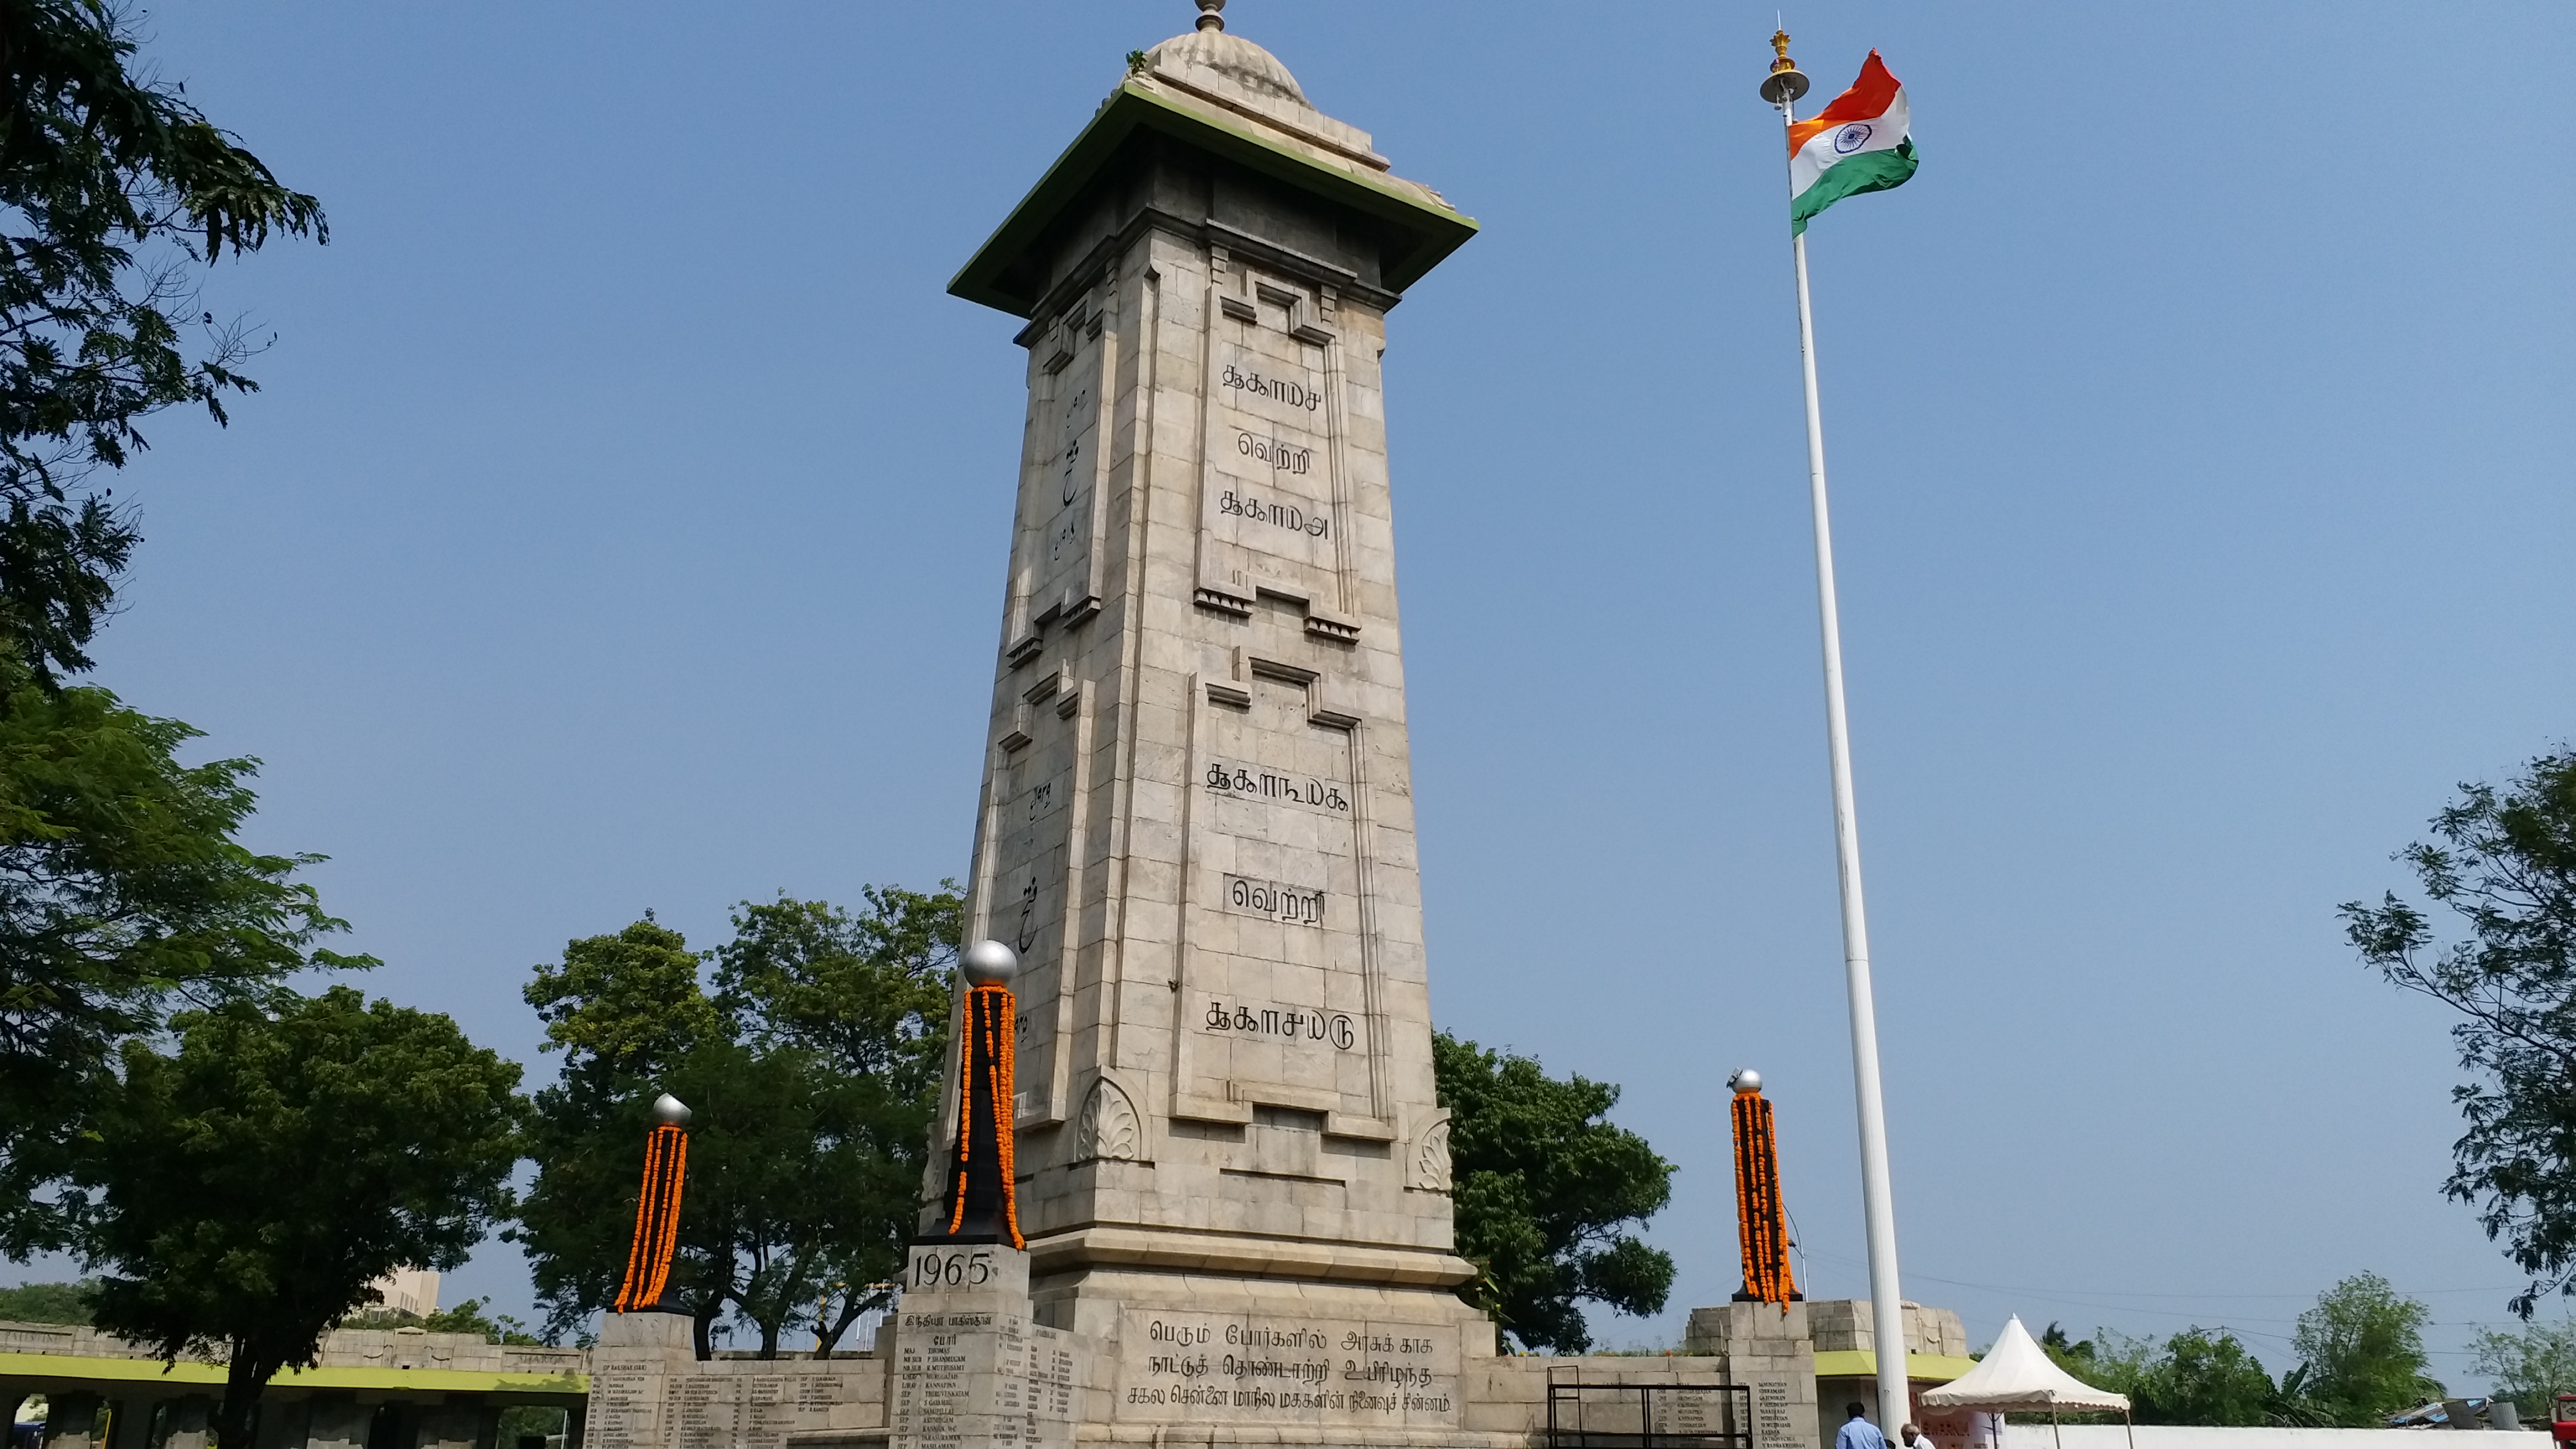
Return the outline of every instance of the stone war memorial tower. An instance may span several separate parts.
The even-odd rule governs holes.
[[[1456,1295],[1477,1270],[1455,1252],[1448,1113],[1438,1105],[1412,805],[1382,359],[1389,312],[1477,227],[1430,187],[1396,176],[1365,132],[1320,113],[1276,57],[1224,28],[1220,0],[1201,0],[1197,28],[1135,55],[1105,102],[950,285],[954,294],[1024,319],[1028,398],[967,907],[950,1064],[900,1299],[863,1355],[695,1358],[686,1324],[641,1292],[605,1321],[592,1363],[589,1449],[1055,1449],[1076,1444],[1333,1446],[1337,1449],[1522,1449],[1646,1436],[1679,1449],[1812,1449],[1831,1440],[1815,1411],[1820,1373],[1870,1352],[1867,1322],[1748,1274],[1748,1300],[1692,1312],[1682,1356],[1551,1358],[1498,1354],[1495,1324]]]
[[[952,293],[1027,319],[1028,405],[968,909],[967,938],[996,937],[1019,953],[1014,1125],[1033,1318],[1080,1343],[1094,1411],[1116,1438],[1292,1433],[1302,1443],[1447,1441],[1462,1429],[1461,1360],[1493,1355],[1494,1327],[1453,1293],[1474,1270],[1454,1253],[1446,1115],[1435,1102],[1397,604],[1381,355],[1388,311],[1476,227],[1430,188],[1395,176],[1366,133],[1317,111],[1278,59],[1224,29],[1220,0],[1202,0],[1197,29],[1145,51],[1081,133],[952,283]]]

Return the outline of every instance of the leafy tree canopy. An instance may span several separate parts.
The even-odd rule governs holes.
[[[224,395],[256,389],[237,369],[253,349],[238,326],[220,325],[197,305],[198,278],[226,251],[255,251],[276,231],[328,241],[320,203],[279,183],[266,166],[188,102],[179,86],[137,76],[134,35],[110,0],[11,0],[0,8],[0,61],[9,82],[0,96],[0,638],[15,644],[40,686],[91,666],[85,647],[113,604],[114,586],[139,538],[133,518],[84,485],[98,470],[120,468],[145,444],[139,421],[171,404],[198,403],[222,423]],[[192,360],[182,329],[204,330]]]
[[[2135,1421],[2143,1424],[2303,1427],[2378,1427],[2388,1415],[2442,1395],[2441,1386],[2427,1377],[2420,1331],[2427,1313],[2422,1304],[2395,1294],[2383,1278],[2362,1273],[2327,1290],[2299,1320],[2294,1344],[2303,1359],[2276,1383],[2233,1333],[2193,1327],[2161,1340],[2133,1338],[2099,1329],[2093,1339],[2074,1342],[2054,1323],[2041,1336],[2042,1347],[2060,1366],[2089,1384],[2129,1395]]]
[[[658,1075],[702,1044],[725,1036],[721,1015],[700,988],[700,961],[680,933],[657,924],[649,911],[643,919],[614,934],[569,942],[561,965],[540,965],[523,995],[546,1024],[547,1050],[565,1053],[564,1074],[590,1088]]]
[[[488,1300],[471,1297],[450,1308],[424,1315],[403,1309],[364,1308],[343,1321],[341,1327],[367,1329],[417,1327],[428,1333],[470,1334],[482,1337],[487,1343],[534,1346],[543,1342],[518,1319],[506,1314],[487,1316],[484,1311]]]
[[[172,1359],[184,1353],[225,1358],[229,1375],[215,1422],[220,1443],[245,1444],[250,1413],[266,1383],[283,1368],[314,1363],[323,1333],[373,1297],[370,1284],[402,1265],[455,1269],[513,1202],[508,1182],[520,1154],[519,1066],[468,1042],[449,1017],[373,1002],[342,986],[316,997],[233,1003],[175,1017],[176,1053],[162,1056],[139,1040],[124,1047],[124,1080],[100,1115],[98,1148],[84,1163],[83,1178],[98,1194],[88,1256],[114,1270],[99,1286],[97,1324]]]
[[[269,989],[300,966],[372,966],[373,959],[317,949],[316,939],[343,928],[293,874],[321,857],[256,855],[233,838],[254,807],[248,758],[182,766],[176,753],[199,733],[181,722],[142,715],[95,686],[46,691],[0,647],[0,1256],[68,1244],[73,1228],[62,1203],[42,1190],[68,1173],[85,1116],[111,1085],[118,1042],[156,1027],[173,1000],[203,1005]]]
[[[2133,1412],[2140,1422],[2168,1424],[2254,1426],[2275,1422],[2277,1387],[2261,1365],[2231,1333],[2221,1330],[2213,1336],[2195,1326],[2168,1338],[2162,1350],[2134,1379]]]
[[[2430,1316],[2425,1304],[2396,1293],[2386,1279],[2371,1272],[2347,1278],[2321,1294],[2317,1304],[2298,1317],[2293,1340],[2305,1368],[2304,1392],[2332,1415],[2334,1422],[2354,1427],[2376,1426],[2388,1415],[2442,1396],[2442,1385],[2430,1378],[2421,1331]]]
[[[1452,1110],[1451,1147],[1458,1251],[1483,1269],[1484,1277],[1460,1295],[1489,1311],[1522,1346],[1580,1354],[1592,1341],[1578,1302],[1594,1302],[1635,1315],[1661,1311],[1675,1274],[1671,1256],[1622,1231],[1667,1206],[1673,1168],[1640,1137],[1606,1121],[1620,1089],[1580,1077],[1553,1079],[1530,1057],[1495,1053],[1440,1032],[1433,1039],[1438,1101]]]
[[[2460,1015],[2451,1032],[2463,1066],[2474,1078],[2452,1091],[2468,1127],[2454,1146],[2454,1168],[2445,1188],[2454,1199],[2479,1204],[2484,1227],[2530,1281],[2510,1307],[2528,1319],[2539,1297],[2553,1290],[2576,1294],[2576,1093],[2568,1089],[2576,1070],[2576,749],[2537,758],[2504,788],[2475,783],[2431,821],[2434,839],[2409,845],[2395,857],[2412,868],[2427,899],[2454,912],[2466,935],[2442,947],[2424,910],[2388,892],[2377,907],[2355,900],[2340,907],[2352,944],[2393,983],[2441,1001]]]
[[[89,1324],[92,1320],[92,1303],[99,1285],[95,1279],[85,1279],[75,1283],[33,1283],[0,1288],[0,1321],[58,1324]]]
[[[2513,1400],[2523,1419],[2542,1422],[2555,1418],[2555,1396],[2562,1392],[2576,1392],[2576,1323],[2564,1322],[2556,1324],[2526,1323],[2509,1332],[2482,1330],[2473,1338],[2474,1371],[2490,1379],[2497,1397]]]
[[[539,966],[526,995],[548,1022],[549,1049],[566,1053],[562,1079],[536,1096],[538,1179],[513,1236],[528,1252],[550,1334],[570,1330],[614,1300],[625,1266],[650,1101],[666,1089],[691,1106],[690,1148],[671,1298],[694,1315],[700,1353],[711,1352],[715,1323],[729,1312],[759,1333],[761,1353],[774,1356],[786,1331],[813,1326],[828,1352],[873,1300],[862,1289],[894,1277],[915,1216],[940,1075],[962,903],[952,885],[934,894],[868,887],[861,912],[786,897],[738,907],[733,940],[702,958],[649,916],[615,935],[570,942],[562,964]],[[838,1291],[838,1300],[817,1322],[817,1306]]]

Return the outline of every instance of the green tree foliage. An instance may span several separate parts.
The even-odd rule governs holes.
[[[2432,820],[2433,840],[2411,844],[2395,857],[2412,868],[2427,899],[2456,913],[2467,935],[2442,948],[2424,911],[2389,892],[2377,907],[2355,900],[2340,907],[2352,944],[2392,982],[2440,1001],[2460,1014],[2452,1033],[2462,1064],[2475,1078],[2452,1091],[2468,1127],[2456,1144],[2448,1195],[2480,1206],[2483,1225],[2530,1281],[2510,1306],[2526,1319],[2546,1292],[2576,1293],[2576,1094],[2567,1090],[2576,1051],[2576,750],[2535,758],[2506,788],[2464,783],[2461,797]]]
[[[2523,1419],[2542,1422],[2555,1418],[2555,1396],[2562,1392],[2576,1392],[2576,1322],[2555,1324],[2527,1323],[2510,1332],[2483,1329],[2474,1337],[2474,1371],[2490,1379],[2497,1397],[2513,1400]]]
[[[487,1299],[469,1298],[450,1308],[423,1315],[405,1309],[365,1308],[345,1319],[340,1326],[359,1329],[395,1329],[414,1326],[428,1333],[467,1334],[481,1336],[487,1343],[534,1346],[542,1341],[512,1315],[486,1315]]]
[[[2423,1303],[2400,1295],[2379,1274],[2364,1273],[2345,1279],[2321,1294],[2317,1304],[2298,1317],[2293,1343],[2303,1362],[2301,1392],[2336,1423],[2357,1428],[2377,1425],[2388,1415],[2443,1395],[2442,1385],[2430,1378],[2421,1332],[2430,1314]]]
[[[2333,1417],[2303,1393],[2306,1368],[2296,1368],[2278,1385],[2234,1335],[2222,1329],[2213,1334],[2196,1326],[2162,1340],[2131,1337],[2097,1328],[2095,1338],[2072,1343],[2058,1325],[2052,1323],[2039,1339],[2044,1350],[2061,1367],[2085,1383],[2129,1396],[2135,1423],[2217,1426],[2322,1427],[2334,1423]],[[2117,1415],[2080,1416],[2101,1422],[2117,1422]]]
[[[954,963],[963,927],[962,898],[950,882],[928,894],[890,887],[863,887],[863,908],[856,914],[819,902],[744,903],[733,917],[734,939],[716,952],[717,1001],[738,1039],[765,1057],[798,1057],[830,1083],[838,1123],[831,1146],[843,1195],[831,1203],[804,1203],[809,1219],[792,1235],[793,1251],[753,1279],[759,1290],[744,1296],[745,1311],[762,1326],[764,1353],[774,1344],[780,1322],[812,1300],[824,1316],[812,1325],[827,1356],[861,1313],[883,1302],[863,1287],[896,1278],[915,1220],[944,1066]],[[830,1284],[849,1286],[833,1308],[821,1309]]]
[[[2278,1389],[2267,1372],[2234,1336],[2222,1329],[2214,1336],[2195,1326],[2169,1337],[2160,1353],[2146,1364],[2130,1391],[2137,1422],[2185,1425],[2252,1426],[2273,1423]]]
[[[1604,1120],[1620,1089],[1580,1077],[1550,1079],[1533,1058],[1495,1053],[1440,1032],[1433,1040],[1438,1100],[1452,1111],[1451,1146],[1458,1251],[1481,1267],[1483,1277],[1461,1295],[1489,1311],[1522,1346],[1582,1353],[1592,1342],[1578,1303],[1586,1300],[1641,1316],[1662,1310],[1675,1273],[1671,1256],[1622,1231],[1667,1206],[1673,1168],[1639,1137]]]
[[[181,722],[142,715],[95,686],[47,691],[0,646],[0,1257],[69,1243],[73,1227],[63,1202],[44,1190],[68,1173],[88,1114],[110,1087],[119,1042],[157,1027],[174,999],[205,1005],[264,991],[301,966],[372,966],[373,960],[315,949],[316,938],[343,928],[293,872],[321,857],[254,855],[233,837],[254,806],[248,758],[183,766],[176,756],[198,733]]]
[[[133,35],[109,0],[10,0],[0,7],[0,60],[9,84],[0,97],[0,419],[0,638],[13,642],[40,685],[90,666],[85,647],[113,604],[114,586],[139,538],[133,519],[85,484],[98,470],[120,468],[145,442],[138,423],[171,404],[198,403],[222,423],[224,395],[256,390],[237,369],[253,349],[240,329],[197,309],[198,278],[224,253],[257,250],[274,231],[328,241],[319,202],[280,184],[264,164],[189,103],[178,86],[137,76]],[[183,328],[205,332],[192,361]]]
[[[587,1316],[613,1302],[625,1264],[640,1181],[640,1144],[651,1125],[648,1086],[673,1080],[704,1044],[722,1040],[721,1019],[699,985],[700,961],[679,934],[657,924],[650,914],[618,933],[569,942],[560,965],[540,966],[523,994],[547,1025],[547,1050],[565,1053],[559,1080],[537,1093],[529,1146],[539,1171],[515,1226],[505,1232],[529,1254],[539,1302],[550,1310],[543,1330],[551,1338],[576,1329]],[[684,1229],[704,1223],[698,1203],[688,1202]],[[706,1154],[701,1141],[690,1165],[694,1187]],[[700,1094],[688,1100],[703,1114],[719,1109]],[[685,1300],[691,1276],[683,1270],[674,1296]],[[705,1321],[722,1309],[720,1300],[707,1306],[700,1329],[702,1351]]]
[[[215,1424],[219,1443],[246,1444],[251,1412],[267,1382],[283,1368],[314,1363],[325,1331],[374,1297],[369,1284],[402,1265],[455,1269],[513,1202],[507,1182],[520,1156],[518,1066],[470,1043],[448,1017],[374,1002],[343,986],[314,997],[235,1003],[175,1017],[176,1053],[164,1056],[139,1041],[125,1045],[123,1082],[101,1112],[97,1150],[84,1162],[83,1179],[99,1193],[88,1256],[114,1270],[98,1288],[96,1322],[173,1360],[182,1353],[222,1357],[229,1369]]]
[[[85,1279],[75,1283],[32,1283],[0,1289],[0,1321],[58,1324],[88,1324],[92,1322],[93,1302],[98,1286],[95,1279]]]
[[[868,887],[860,912],[786,898],[739,907],[732,941],[703,958],[650,916],[617,934],[571,942],[560,965],[540,966],[525,994],[548,1024],[548,1048],[566,1054],[561,1080],[537,1094],[537,1180],[514,1236],[528,1252],[550,1334],[566,1331],[613,1302],[625,1268],[651,1099],[667,1089],[694,1110],[671,1300],[692,1313],[702,1356],[726,1312],[757,1331],[762,1354],[774,1355],[785,1332],[816,1327],[827,1353],[873,1300],[852,1290],[816,1321],[828,1288],[891,1279],[914,1221],[940,1077],[961,903],[953,887],[932,894]]]
[[[2131,1337],[2104,1329],[2096,1329],[2095,1337],[2073,1342],[2059,1324],[2053,1322],[2038,1336],[2041,1349],[2060,1367],[2087,1385],[2129,1395],[2134,1402],[2142,1397],[2139,1385],[2165,1350],[2163,1341]]]

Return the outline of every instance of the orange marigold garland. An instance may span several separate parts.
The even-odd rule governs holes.
[[[620,1313],[640,1311],[657,1306],[667,1285],[675,1251],[686,1159],[688,1109],[666,1093],[653,1106],[657,1124],[648,1135],[635,1229],[631,1242],[629,1261],[613,1308]]]
[[[1737,1074],[1731,1110],[1735,1151],[1739,1228],[1745,1286],[1738,1299],[1783,1305],[1799,1298],[1789,1257],[1790,1241],[1778,1171],[1772,1105],[1760,1095],[1758,1074],[1746,1072]]]
[[[1015,997],[1007,987],[991,984],[977,989],[992,994],[987,1013],[995,1043],[993,1095],[996,1139],[1000,1160],[1004,1220],[1014,1248],[1025,1249],[1016,1214],[1015,1135]]]
[[[1014,1113],[1015,1062],[1012,1024],[1015,1018],[1015,997],[1006,985],[987,983],[973,986],[966,995],[966,1033],[960,1068],[959,1124],[955,1148],[956,1181],[947,1233],[954,1235],[965,1230],[969,1199],[972,1140],[976,1133],[974,1093],[980,1075],[989,1092],[993,1150],[998,1166],[1001,1225],[1014,1248],[1026,1248],[1016,1213]]]
[[[971,1067],[976,1016],[975,994],[971,989],[966,998],[967,1019],[966,1048],[959,1072],[960,1097],[955,1158],[957,1179],[953,1197],[953,1212],[947,1231],[952,1235],[961,1231],[968,1198],[968,1164],[971,1151],[972,1129],[972,1102],[974,1079]]]

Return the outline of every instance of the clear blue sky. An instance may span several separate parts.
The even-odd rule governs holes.
[[[2514,1274],[2439,1187],[2455,1128],[2445,1018],[2355,964],[2332,908],[2401,880],[2389,857],[2451,793],[2567,738],[2575,700],[2569,185],[2546,136],[2576,25],[2567,5],[1852,5],[1787,17],[1820,93],[1840,89],[1874,44],[1911,88],[1923,169],[1906,189],[1844,203],[1811,236],[1906,1288],[1991,1338],[2006,1313],[2141,1332],[2229,1324],[2277,1371],[2296,1310],[2334,1278],[2374,1269],[2433,1303],[2445,1351],[2502,1311]],[[333,856],[314,878],[386,968],[366,983],[548,1070],[518,990],[531,964],[651,909],[708,945],[739,898],[934,881],[965,869],[1001,587],[1023,380],[1011,319],[944,297],[944,281],[1081,125],[1132,50],[1187,27],[1184,0],[915,6],[233,4],[153,11],[153,60],[330,213],[335,240],[225,266],[209,299],[277,332],[229,432],[173,414],[123,483],[149,534],[100,678],[266,765],[256,844]],[[1812,1295],[1864,1292],[1778,127],[1754,96],[1773,7],[1237,0],[1228,19],[1486,228],[1393,314],[1387,373],[1435,1011],[1446,1028],[1624,1086],[1617,1115],[1681,1166],[1655,1237],[1682,1264],[1670,1314],[1600,1325],[1611,1343],[1658,1342],[1736,1287],[1722,1079],[1748,1063],[1771,1081]],[[516,1250],[494,1243],[448,1290],[527,1303]]]

